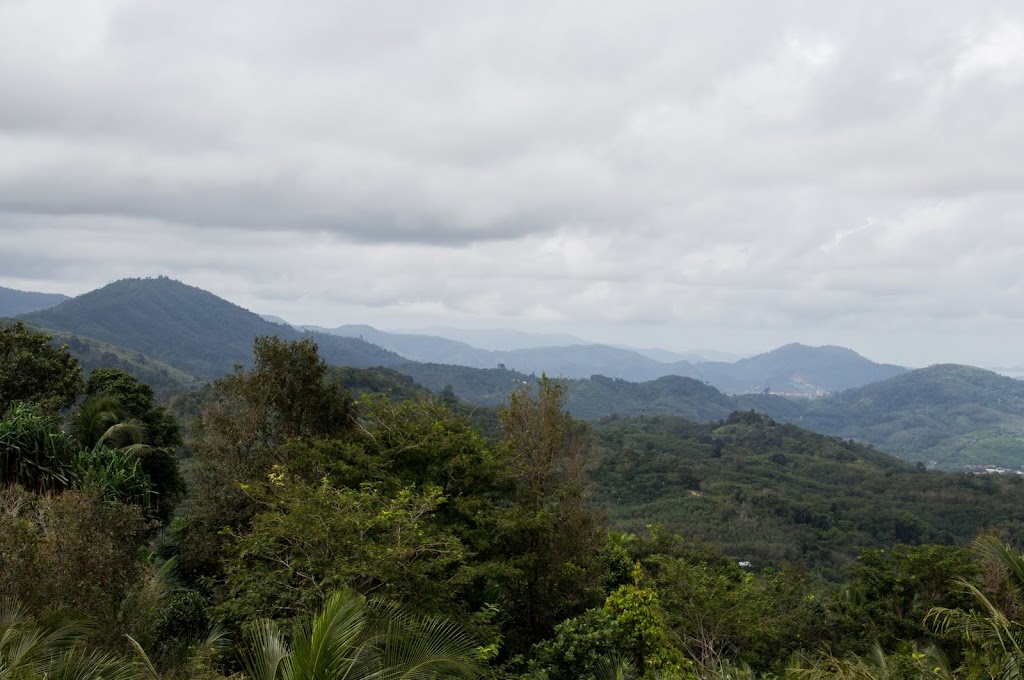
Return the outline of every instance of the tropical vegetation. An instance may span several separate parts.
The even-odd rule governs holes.
[[[1018,677],[1024,656],[1024,556],[1020,551],[1020,482],[1014,478],[936,473],[851,442],[814,434],[747,410],[704,424],[676,417],[610,418],[589,427],[568,413],[569,386],[544,376],[511,387],[498,410],[473,408],[448,390],[438,399],[391,371],[328,367],[313,338],[259,337],[248,363],[174,403],[196,416],[185,432],[149,386],[120,369],[94,367],[85,380],[66,350],[24,327],[5,326],[0,334],[0,394],[8,395],[0,423],[0,678],[474,678],[771,678],[794,677],[951,678]]]

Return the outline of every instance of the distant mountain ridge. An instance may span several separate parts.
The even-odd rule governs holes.
[[[816,396],[868,384],[904,373],[908,369],[898,366],[872,362],[852,350],[836,346],[811,347],[797,343],[791,343],[771,351],[731,363],[719,362],[707,362],[694,366],[691,373],[682,373],[711,383],[724,392],[736,394],[763,392]]]
[[[598,375],[568,380],[568,407],[575,416],[593,421],[608,416],[672,414],[703,421],[723,418],[732,411],[753,409],[818,432],[869,443],[906,459],[946,468],[982,463],[1024,468],[1024,382],[971,366],[941,365],[912,371],[870,362],[847,348],[791,345],[732,363],[672,364],[691,369],[696,376],[669,375],[639,382]],[[203,290],[163,277],[152,279],[125,279],[43,310],[20,315],[29,324],[56,332],[61,341],[77,346],[87,367],[106,363],[126,368],[167,389],[193,384],[188,375],[207,380],[228,374],[236,364],[249,365],[254,337],[271,334],[290,340],[313,337],[327,363],[357,367],[385,366],[398,370],[437,393],[449,385],[461,399],[486,405],[500,405],[517,385],[534,382],[547,365],[526,363],[528,372],[514,370],[515,362],[505,362],[505,367],[480,368],[412,361],[366,340],[393,340],[361,326],[364,339],[302,331],[272,322]],[[611,347],[586,345],[548,348],[540,356],[523,349],[487,355],[538,360],[538,356],[580,374],[596,361],[611,365],[630,352]],[[776,386],[795,383],[807,389],[836,390],[832,395],[815,399],[791,399],[778,395]],[[425,336],[444,352],[479,351],[461,342]],[[851,377],[872,382],[851,389],[838,390]],[[424,342],[422,338],[405,335],[403,342]],[[752,393],[728,395],[723,393],[731,388]],[[634,353],[641,360],[658,363]]]
[[[23,291],[0,286],[0,317],[12,317],[29,312],[54,306],[68,299],[68,296],[61,294]]]
[[[358,366],[391,366],[405,362],[398,355],[358,339],[303,332],[264,320],[258,315],[203,290],[166,277],[144,279],[124,279],[68,300],[52,308],[20,315],[26,322],[45,328],[72,333],[136,351],[205,379],[213,379],[229,373],[235,364],[250,365],[252,360],[252,343],[256,336],[273,335],[292,340],[311,336],[318,342],[322,356],[330,363]]]
[[[634,382],[600,376],[566,381],[568,410],[577,418],[594,422],[603,418],[669,415],[705,422],[725,418],[732,412],[755,410],[816,432],[871,444],[902,459],[946,469],[959,469],[969,465],[997,465],[1015,469],[1024,468],[1024,382],[974,367],[941,365],[905,372],[885,380],[816,399],[794,398],[765,393],[727,395],[703,381],[679,376],[668,376],[645,382]],[[537,377],[507,369],[481,369],[411,362],[397,368],[436,393],[449,384],[460,398],[487,406],[500,405],[517,385],[534,383]]]
[[[633,349],[597,344],[573,344],[499,351],[476,348],[466,343],[438,336],[386,332],[367,325],[345,325],[331,329],[309,326],[305,328],[347,337],[356,337],[381,346],[413,361],[483,368],[504,367],[527,374],[545,373],[557,377],[584,379],[597,375],[636,382],[643,382],[674,375],[707,381],[725,393],[774,392],[811,396],[858,386],[891,377],[907,370],[902,367],[875,363],[846,348],[828,346],[815,348],[794,343],[763,354],[733,362],[692,362],[684,360],[664,362]]]

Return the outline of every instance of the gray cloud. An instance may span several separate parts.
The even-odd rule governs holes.
[[[728,2],[724,3],[620,2],[423,3],[250,2],[9,0],[0,8],[0,284],[73,293],[128,275],[172,274],[255,309],[298,321],[403,326],[439,322],[588,332],[598,340],[756,351],[778,341],[834,342],[876,351],[874,358],[920,364],[938,360],[1011,364],[1018,355],[1024,203],[1024,127],[1024,11],[1013,2]]]

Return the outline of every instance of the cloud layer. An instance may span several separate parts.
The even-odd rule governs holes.
[[[569,331],[602,340],[685,349],[704,345],[751,353],[791,340],[849,345],[877,359],[919,365],[940,361],[1020,363],[1024,201],[1024,11],[1015,2],[657,2],[377,3],[151,0],[0,0],[0,285],[78,293],[123,276],[167,273],[260,311],[322,326],[361,321],[391,327],[447,323]]]

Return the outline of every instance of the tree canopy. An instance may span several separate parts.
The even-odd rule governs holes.
[[[72,405],[84,387],[78,361],[63,347],[54,347],[48,334],[32,332],[21,320],[10,324],[0,323],[0,414],[6,411],[14,401],[31,401],[46,409],[55,411]]]

